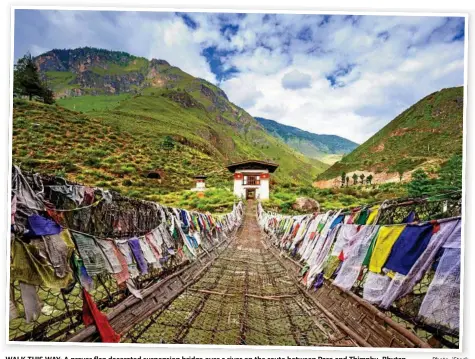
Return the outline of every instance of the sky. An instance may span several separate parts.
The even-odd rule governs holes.
[[[18,59],[28,51],[35,56],[56,48],[74,48],[88,46],[128,52],[133,55],[165,60],[194,76],[206,79],[222,88],[232,102],[242,107],[252,115],[270,119],[316,133],[337,135],[362,143],[404,110],[428,94],[447,87],[464,85],[464,17],[347,15],[201,13],[53,10],[15,10],[14,58]]]

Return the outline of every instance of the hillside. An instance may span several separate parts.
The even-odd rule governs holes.
[[[275,161],[281,165],[273,178],[278,183],[294,182],[307,184],[328,166],[320,161],[306,157],[266,132],[256,120],[242,109],[230,102],[222,90],[206,81],[192,76],[162,60],[148,60],[120,52],[84,48],[72,50],[53,50],[36,58],[41,74],[53,89],[58,99],[56,105],[50,106],[28,101],[14,101],[14,143],[13,160],[31,169],[49,173],[56,172],[83,183],[115,188],[126,194],[142,197],[191,188],[194,174],[209,174],[209,185],[230,184],[232,176],[223,167],[230,162],[251,158]],[[162,183],[145,178],[152,169],[162,174]],[[172,148],[164,149],[165,138],[171,138]]]
[[[28,170],[33,170],[48,174],[58,174],[77,182],[114,189],[132,196],[144,197],[156,195],[178,188],[190,188],[192,177],[197,169],[210,174],[210,183],[217,184],[227,180],[229,175],[225,169],[215,163],[211,157],[190,147],[177,143],[173,149],[169,150],[164,149],[138,134],[134,134],[114,126],[106,125],[101,120],[57,106],[15,99],[13,118],[13,161]],[[146,177],[152,172],[159,168],[162,180]]]
[[[356,148],[358,144],[336,135],[325,135],[317,134],[302,130],[298,128],[281,124],[275,121],[258,117],[254,118],[273,136],[281,139],[291,147],[309,157],[318,159],[326,163],[331,164],[341,159],[342,156],[350,152]]]
[[[399,115],[359,147],[319,175],[315,184],[319,187],[330,187],[338,184],[342,171],[350,175],[355,172],[374,175],[374,182],[391,182],[410,179],[410,172],[417,168],[422,168],[433,174],[441,164],[453,155],[462,153],[463,139],[463,87],[454,87],[440,90],[425,97]]]

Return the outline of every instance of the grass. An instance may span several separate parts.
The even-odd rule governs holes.
[[[163,204],[169,206],[182,208],[190,210],[196,210],[204,212],[219,213],[227,213],[231,211],[234,203],[238,203],[238,199],[234,195],[230,186],[223,188],[211,188],[204,192],[200,193],[191,190],[187,191],[173,192],[165,195],[149,197],[149,199],[156,200]]]
[[[107,125],[104,121],[57,106],[46,105],[39,103],[19,100],[15,101],[14,108],[13,160],[25,169],[50,174],[62,175],[71,180],[90,185],[112,188],[123,194],[144,198],[155,195],[160,195],[173,191],[189,189],[194,186],[193,177],[197,172],[209,174],[209,184],[229,183],[230,175],[226,169],[209,156],[191,147],[176,142],[173,149],[169,150],[162,149],[160,145],[160,136],[146,137],[146,133],[139,132],[131,133],[125,129]],[[160,180],[146,178],[150,170],[162,169],[165,176]]]
[[[95,66],[91,68],[91,71],[97,74],[102,76],[107,75],[121,75],[126,74],[132,72],[143,72],[148,66],[148,60],[144,58],[136,58],[132,60],[126,65],[124,65],[113,63],[108,63],[105,67]]]
[[[427,96],[406,110],[359,147],[324,172],[319,175],[318,179],[330,179],[340,176],[343,171],[347,173],[357,170],[366,170],[374,172],[406,172],[422,166],[431,166],[435,162],[442,162],[450,157],[455,153],[461,152],[463,139],[463,87],[456,87],[442,90]]]
[[[228,162],[251,158],[265,159],[278,162],[280,166],[276,176],[276,180],[287,181],[292,179],[309,184],[316,175],[328,166],[316,160],[310,159],[292,149],[279,140],[266,133],[257,127],[251,117],[247,118],[241,115],[241,120],[245,123],[237,123],[233,126],[228,123],[221,123],[214,121],[214,113],[198,108],[183,108],[180,104],[162,95],[167,90],[161,89],[149,89],[140,95],[130,96],[83,96],[64,99],[59,101],[61,105],[88,113],[99,119],[105,124],[119,131],[124,131],[137,136],[142,141],[157,144],[161,143],[165,136],[171,136],[178,142],[214,158],[223,166]],[[201,95],[196,95],[195,99],[202,103]]]
[[[67,71],[49,71],[45,73],[45,74],[48,86],[54,91],[58,91],[60,89],[67,87],[67,85],[71,85],[70,82],[75,79],[76,75],[74,73]]]
[[[329,165],[331,165],[338,161],[342,159],[343,155],[339,154],[321,154],[319,158],[321,161]]]
[[[58,105],[74,111],[83,112],[90,112],[99,111],[112,110],[118,106],[122,101],[127,99],[132,95],[128,94],[119,94],[117,95],[99,95],[97,96],[87,95],[76,97],[70,97],[64,98],[57,100]]]
[[[324,189],[320,189],[309,186],[306,187],[288,183],[283,186],[275,187],[271,190],[269,200],[263,202],[264,207],[269,210],[287,214],[293,214],[306,213],[309,211],[299,211],[291,207],[298,197],[306,197],[314,199],[319,203],[321,210],[325,210],[344,208],[368,204],[394,198],[407,197],[407,189],[405,184],[398,183],[394,183],[379,185],[360,185],[340,188]]]

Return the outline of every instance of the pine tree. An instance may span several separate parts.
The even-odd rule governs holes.
[[[371,173],[366,179],[367,182],[370,186],[373,178],[373,176]]]
[[[350,177],[348,176],[346,176],[346,187],[350,186],[349,185]]]
[[[43,88],[42,85],[37,68],[30,53],[27,53],[26,55],[18,60],[14,70],[14,94],[25,96],[28,96],[31,101],[34,96],[41,96],[43,92]]]
[[[341,187],[344,187],[346,177],[346,173],[344,172],[342,172],[341,177]]]
[[[14,95],[19,96],[28,96],[29,100],[31,100],[35,97],[39,97],[46,103],[54,103],[54,99],[53,92],[41,81],[37,67],[30,53],[28,53],[18,60],[14,70]]]
[[[439,191],[444,192],[462,190],[462,170],[463,160],[462,155],[458,154],[453,156],[447,161],[443,164],[438,173],[439,177],[437,183],[437,187]]]
[[[356,185],[357,183],[358,176],[355,172],[352,177],[353,181],[353,184]]]
[[[365,176],[364,174],[361,174],[359,177],[361,181],[361,182],[359,183],[364,184],[364,180]]]
[[[408,184],[408,192],[409,196],[414,197],[420,197],[424,195],[431,194],[435,189],[431,180],[426,173],[426,172],[421,169],[418,169],[412,173],[411,180]]]

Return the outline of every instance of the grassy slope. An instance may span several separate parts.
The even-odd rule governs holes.
[[[340,161],[343,157],[343,155],[339,154],[325,154],[320,157],[319,160],[329,165],[333,165],[335,162]]]
[[[87,96],[86,102],[81,96],[59,100],[59,104],[72,108],[81,109],[93,115],[107,125],[138,135],[142,141],[156,144],[161,142],[165,136],[170,135],[179,141],[209,155],[223,167],[227,162],[250,158],[262,158],[278,162],[280,167],[276,175],[277,181],[288,182],[293,181],[309,183],[319,173],[328,167],[319,161],[308,158],[292,149],[279,140],[273,137],[251,123],[243,127],[238,124],[233,128],[232,123],[237,120],[228,119],[231,125],[216,122],[210,113],[198,108],[186,108],[162,95],[168,91],[161,89],[149,89],[138,96]],[[200,99],[200,103],[205,103],[204,99]]]
[[[50,71],[45,73],[46,81],[49,87],[55,92],[63,91],[63,90],[75,88],[79,88],[79,85],[70,83],[75,79],[76,75],[70,72],[58,71]]]
[[[376,172],[405,172],[420,166],[436,165],[454,154],[462,152],[463,130],[463,87],[455,87],[441,90],[427,96],[406,110],[368,140],[352,152],[318,176],[318,179],[328,179],[339,177],[343,171],[348,172],[356,170],[366,170]]]
[[[205,112],[197,109],[187,109],[159,94],[159,93],[139,96],[92,96],[88,98],[79,97],[60,100],[59,104],[86,111],[84,115],[56,105],[51,106],[29,101],[14,101],[14,113],[13,160],[27,169],[64,175],[69,179],[91,185],[114,188],[124,194],[158,200],[161,194],[172,191],[188,189],[193,186],[193,176],[199,173],[209,174],[208,186],[231,186],[231,176],[224,167],[228,160],[249,157],[271,157],[282,165],[276,177],[281,181],[291,181],[295,176],[307,183],[318,173],[318,167],[314,166],[311,160],[295,152],[279,141],[264,132],[251,129],[242,135],[224,124],[212,123]],[[164,169],[166,176],[165,180],[160,184],[143,176],[154,168]],[[176,146],[171,152],[160,148],[165,135],[172,135],[183,143],[175,142]],[[219,139],[219,143],[212,143],[214,138]]]
[[[129,98],[132,96],[129,94],[118,94],[120,95],[106,96],[98,96],[86,95],[78,97],[69,97],[57,100],[58,104],[64,107],[74,111],[82,112],[101,111],[111,109],[113,109],[119,105],[121,101]]]
[[[13,135],[13,161],[24,168],[50,174],[57,174],[81,183],[115,189],[124,194],[143,198],[156,199],[162,194],[174,190],[191,188],[193,184],[192,178],[197,171],[209,173],[209,185],[221,185],[229,183],[230,175],[214,158],[192,148],[176,143],[174,150],[165,150],[156,142],[139,131],[129,132],[128,128],[105,123],[100,119],[68,110],[61,107],[26,101],[15,101],[14,106]],[[161,184],[156,180],[143,177],[148,171],[159,167],[165,171],[166,176]]]

